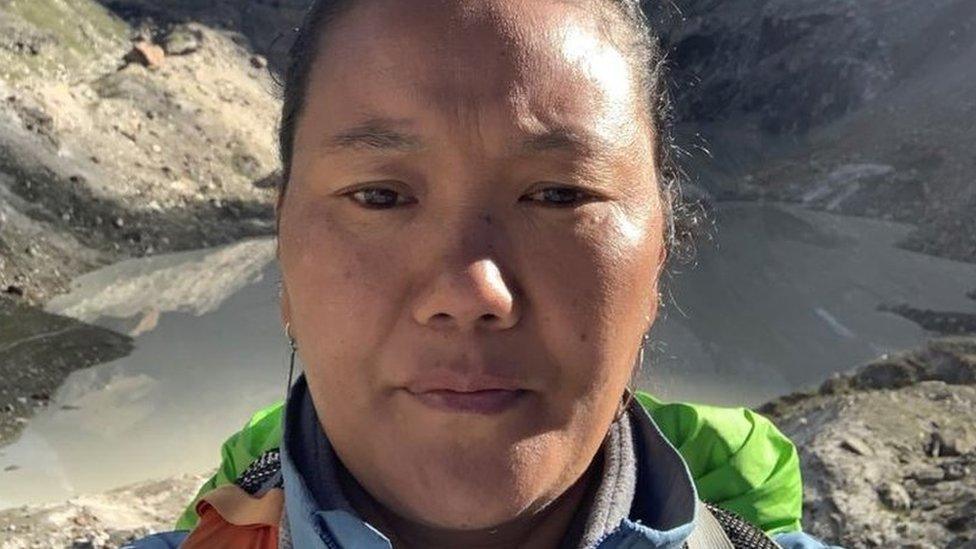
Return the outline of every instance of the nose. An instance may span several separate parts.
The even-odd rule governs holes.
[[[517,323],[520,315],[519,304],[514,291],[506,281],[497,263],[489,258],[482,258],[451,269],[442,269],[422,292],[416,302],[413,312],[415,320],[422,325],[441,330],[473,331],[478,330],[500,330],[512,327]]]

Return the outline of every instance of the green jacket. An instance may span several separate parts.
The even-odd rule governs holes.
[[[771,534],[799,531],[802,506],[802,485],[798,456],[794,445],[766,418],[746,408],[726,408],[684,403],[665,403],[646,393],[638,392],[637,399],[648,411],[663,433],[678,450],[688,465],[701,499],[735,513]],[[191,530],[198,520],[194,507],[201,496],[219,486],[231,483],[258,457],[268,450],[278,447],[282,436],[283,403],[279,402],[256,413],[241,430],[228,438],[221,448],[221,463],[215,475],[206,482],[176,524],[176,530]]]

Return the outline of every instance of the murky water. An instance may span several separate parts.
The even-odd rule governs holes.
[[[123,359],[71,375],[48,409],[35,416],[18,442],[0,449],[0,507],[59,499],[151,478],[205,470],[216,465],[221,441],[241,426],[252,411],[283,397],[287,356],[276,307],[276,275],[271,241],[257,240],[222,248],[125,262],[82,277],[71,294],[51,303],[51,309],[137,336],[135,352]],[[976,313],[976,303],[963,295],[976,287],[976,265],[947,261],[897,249],[893,245],[910,229],[896,224],[837,216],[778,205],[730,204],[719,210],[716,242],[702,245],[695,266],[685,266],[669,285],[670,298],[654,333],[657,349],[645,365],[641,384],[663,397],[728,404],[756,404],[776,395],[818,383],[834,371],[847,369],[884,352],[910,347],[924,341],[927,334],[906,319],[876,310],[881,303],[906,303],[916,307]]]
[[[976,302],[964,295],[976,287],[976,265],[940,259],[896,248],[895,244],[911,231],[911,227],[894,223],[832,215],[787,205],[727,204],[718,212],[716,242],[702,246],[697,255],[697,266],[686,266],[672,279],[673,299],[665,299],[665,319],[654,327],[657,349],[642,378],[645,386],[656,392],[679,398],[727,404],[757,404],[797,389],[817,386],[832,373],[854,367],[884,353],[911,348],[931,337],[914,323],[894,314],[877,310],[880,304],[906,304],[924,309],[976,313]]]

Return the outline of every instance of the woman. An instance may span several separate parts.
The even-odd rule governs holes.
[[[659,280],[673,235],[674,172],[669,162],[659,53],[636,2],[621,0],[333,0],[314,3],[292,51],[280,139],[285,178],[278,204],[282,320],[304,367],[284,409],[281,454],[268,454],[236,481],[206,493],[196,507],[201,522],[186,539],[185,547],[632,547],[730,547],[726,524],[735,518],[702,506],[686,463],[630,391],[644,335],[657,317]],[[821,547],[798,531],[777,537],[785,547]],[[140,548],[167,543],[159,537],[136,543]]]

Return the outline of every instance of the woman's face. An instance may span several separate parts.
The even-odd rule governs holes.
[[[654,175],[652,134],[634,75],[594,10],[559,1],[370,0],[359,2],[330,27],[310,78],[305,108],[298,122],[291,179],[280,209],[280,259],[284,282],[282,313],[294,334],[320,421],[344,464],[371,495],[401,517],[436,527],[463,529],[490,527],[541,509],[569,488],[584,472],[600,446],[631,375],[639,340],[655,317],[658,275],[663,260],[662,211]]]

